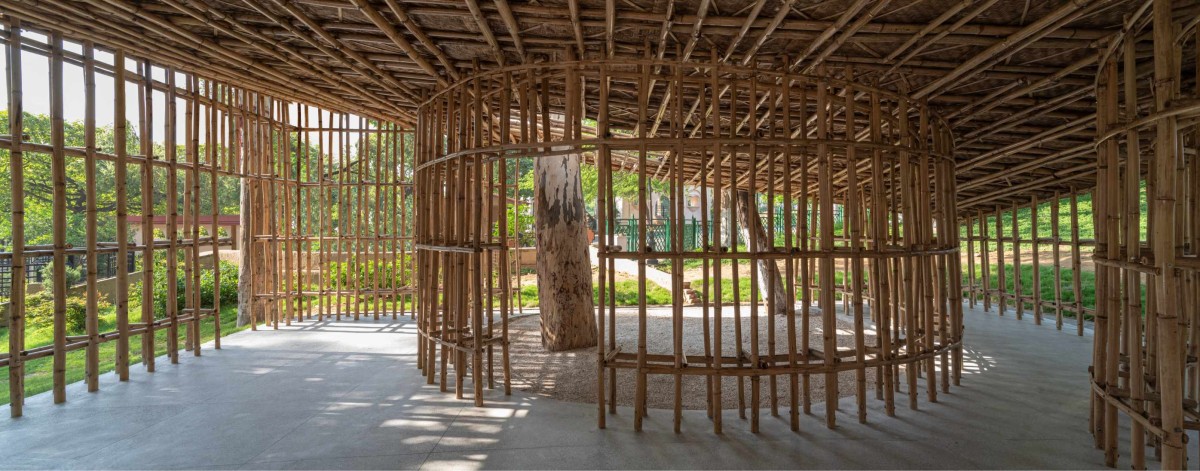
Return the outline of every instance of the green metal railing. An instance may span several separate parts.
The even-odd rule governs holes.
[[[667,221],[658,220],[646,222],[646,241],[647,247],[656,252],[662,252],[673,251],[674,225]],[[682,230],[683,251],[695,251],[701,248],[703,240],[703,230],[711,230],[711,223],[706,228],[699,220],[693,219],[683,223],[679,230]],[[624,251],[637,251],[640,232],[639,231],[639,219],[617,219],[613,231],[615,235],[625,236]]]

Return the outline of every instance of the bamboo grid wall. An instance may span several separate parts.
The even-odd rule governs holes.
[[[211,80],[83,40],[69,43],[60,31],[10,18],[3,30],[7,70],[6,87],[10,127],[0,139],[9,156],[6,169],[11,175],[13,249],[1,256],[12,260],[12,289],[8,313],[9,349],[0,355],[0,368],[6,369],[13,417],[22,415],[26,363],[52,357],[54,402],[66,401],[67,353],[84,349],[87,390],[99,390],[100,344],[115,341],[115,370],[120,381],[129,379],[131,341],[140,340],[140,357],[148,373],[156,370],[156,332],[164,331],[168,361],[178,363],[181,349],[199,357],[201,322],[211,322],[215,331],[214,348],[220,348],[220,296],[214,294],[212,304],[200,305],[200,277],[211,272],[219,294],[222,247],[247,249],[240,289],[254,327],[307,318],[400,314],[413,305],[403,299],[412,283],[409,177],[412,171],[411,129],[289,102],[227,82]],[[52,345],[26,347],[25,258],[53,255],[54,274],[47,289],[54,296]],[[32,246],[25,225],[25,171],[30,158],[49,155],[53,184],[53,244]],[[27,140],[24,123],[23,69],[35,60],[48,61],[51,136],[46,143]],[[66,244],[66,165],[82,161],[86,169],[87,243],[81,248]],[[86,335],[67,335],[65,259],[68,254],[86,255]],[[122,267],[116,274],[116,330],[99,332],[96,254],[114,252]],[[240,180],[243,213],[239,241],[219,229],[218,183],[227,178]],[[114,140],[111,153],[96,147],[97,77],[111,77]],[[103,214],[96,210],[96,166],[109,161],[115,171],[115,211]],[[84,147],[69,147],[64,134],[64,101],[84,102]],[[156,255],[166,256],[166,299],[184,298],[183,309],[168,301],[162,311],[153,304]],[[141,312],[130,313],[131,278],[122,265],[130,253],[141,257]],[[154,235],[149,243],[135,243],[130,236],[131,189],[141,194],[142,233]],[[116,241],[97,241],[97,217],[116,219]],[[335,277],[340,263],[367,270],[367,277]],[[64,89],[64,73],[82,76],[83,89]],[[200,224],[202,201],[210,208],[211,224]],[[154,216],[165,216],[165,226],[155,233]],[[202,245],[213,251],[209,262],[201,262]],[[133,127],[136,142],[127,142],[126,128]],[[127,97],[137,106],[127,110]],[[185,291],[176,292],[181,277]]]
[[[1096,240],[1097,286],[1090,425],[1098,448],[1104,450],[1106,464],[1114,466],[1118,456],[1119,412],[1131,417],[1130,456],[1133,469],[1145,469],[1147,445],[1160,458],[1162,469],[1180,469],[1187,463],[1185,430],[1200,428],[1200,374],[1196,360],[1200,338],[1200,168],[1196,152],[1200,146],[1200,109],[1195,100],[1200,94],[1200,83],[1194,82],[1200,61],[1185,61],[1184,51],[1199,51],[1200,33],[1172,20],[1176,2],[1155,0],[1127,21],[1125,30],[1101,53],[1097,87],[1097,222]],[[1141,214],[1141,199],[1148,201],[1148,214]],[[1151,46],[1152,54],[1141,54],[1139,46]],[[1141,233],[1141,220],[1149,222],[1144,237]]]
[[[439,374],[443,390],[451,367],[461,397],[467,369],[471,370],[476,404],[482,404],[485,371],[482,362],[496,344],[507,348],[507,297],[492,302],[492,291],[507,292],[507,264],[490,265],[490,259],[507,257],[505,220],[511,159],[580,153],[600,170],[598,197],[599,257],[597,396],[600,427],[619,394],[634,394],[635,428],[640,429],[646,411],[647,375],[674,376],[675,428],[680,429],[682,375],[700,375],[707,379],[709,408],[715,431],[722,430],[721,383],[737,381],[743,416],[749,406],[751,430],[757,430],[760,408],[769,404],[777,414],[780,383],[790,382],[791,426],[799,428],[799,408],[808,409],[809,376],[824,374],[828,397],[837,397],[837,372],[856,371],[859,421],[866,421],[866,369],[880,372],[875,392],[893,415],[896,390],[905,390],[910,407],[916,409],[920,374],[930,401],[960,378],[962,324],[957,230],[955,206],[951,133],[920,101],[843,80],[719,65],[715,59],[709,64],[649,60],[589,60],[518,66],[477,74],[435,95],[420,108],[416,186],[418,196],[419,330],[423,338],[420,363],[431,384]],[[637,172],[642,213],[649,201],[646,182],[653,177],[668,182],[672,213],[682,212],[685,185],[701,185],[702,227],[717,226],[699,250],[649,251],[643,234],[637,252],[622,252],[610,231],[614,212],[613,169]],[[750,237],[746,250],[718,245],[722,213],[736,210],[718,191],[731,188],[750,191],[766,202],[770,219],[780,207],[786,219],[782,246]],[[751,280],[751,306],[722,306],[720,289],[702,294],[703,332],[684,332],[682,262],[703,260],[705,287],[711,278],[720,287],[722,265]],[[672,349],[648,352],[645,266],[648,258],[671,261],[674,284]],[[614,264],[617,259],[635,260],[639,266],[636,346],[617,343]],[[834,326],[839,294],[842,314],[853,321],[853,341],[839,341],[833,329],[824,329],[821,345],[809,345],[810,325]],[[756,269],[737,268],[737,261],[783,264],[785,275],[773,280]],[[788,324],[786,338],[759,338],[759,323]],[[633,391],[617,391],[617,374],[637,375]],[[702,336],[703,351],[685,350],[684,336]],[[649,97],[650,81],[666,82],[666,97]],[[722,338],[722,321],[737,323],[735,338]],[[759,396],[759,382],[766,379],[773,388],[769,402]],[[835,208],[845,211],[844,225],[835,230]],[[878,331],[877,343],[866,345],[866,330]],[[758,296],[758,283],[770,286],[765,300]],[[835,410],[827,409],[826,425],[835,425]],[[800,301],[779,307],[776,299]]]
[[[1080,209],[1080,198],[1092,195],[1084,190],[1067,195],[1053,194],[1050,198],[1040,199],[1034,194],[1026,206],[995,207],[991,212],[980,209],[965,212],[959,230],[964,234],[966,265],[964,273],[966,284],[964,292],[971,309],[980,303],[985,311],[991,311],[995,305],[997,314],[1003,316],[1011,306],[1018,320],[1023,319],[1027,311],[1032,311],[1034,322],[1041,325],[1045,316],[1052,315],[1056,329],[1063,330],[1065,317],[1074,318],[1074,331],[1080,336],[1084,335],[1087,317],[1094,315],[1095,309],[1084,304],[1084,282],[1081,277],[1086,265],[1092,265],[1091,249],[1097,245],[1094,238],[1081,238],[1081,215],[1092,221],[1095,217],[1091,207]],[[1024,217],[1023,210],[1029,210],[1030,231],[1027,236],[1017,222]],[[1051,267],[1048,293],[1042,282],[1042,267]],[[1023,286],[1023,265],[1031,269],[1031,287]],[[1049,208],[1049,219],[1040,218],[1041,208]],[[1065,228],[1060,221],[1065,218],[1069,221]],[[1065,281],[1064,273],[1070,275],[1070,281]],[[1048,294],[1053,299],[1044,299]]]

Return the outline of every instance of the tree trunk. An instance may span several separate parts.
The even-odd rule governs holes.
[[[748,246],[751,239],[755,240],[760,251],[767,251],[774,245],[763,225],[751,192],[743,190],[737,190],[737,197],[739,225]],[[770,306],[770,286],[774,287],[775,310],[774,314],[781,315],[786,315],[795,303],[789,301],[782,283],[782,278],[777,264],[771,259],[758,260],[757,267],[759,274],[758,288],[765,306]]]
[[[593,293],[590,262],[586,237],[586,216],[580,177],[580,154],[569,154],[562,156],[541,157],[535,160],[535,222],[537,242],[537,272],[543,347],[550,351],[561,351],[597,345],[597,330],[593,309]]]

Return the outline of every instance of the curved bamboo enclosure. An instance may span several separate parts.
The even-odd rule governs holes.
[[[55,405],[67,401],[72,382],[92,393],[137,374],[195,360],[233,330],[307,329],[328,322],[393,319],[397,334],[412,334],[423,383],[485,407],[522,392],[521,318],[533,316],[545,352],[577,349],[589,358],[583,377],[601,429],[627,412],[636,431],[667,415],[680,433],[690,404],[700,403],[715,434],[737,417],[752,433],[775,417],[797,431],[807,415],[829,427],[930,402],[980,393],[952,386],[988,371],[986,352],[972,351],[972,316],[1005,316],[1091,342],[1091,362],[1053,364],[1081,373],[1078,424],[1108,466],[1186,468],[1200,418],[1200,3],[1166,0],[268,0],[0,0],[0,47],[4,57],[0,115],[0,370],[8,379],[0,388],[12,416],[39,417],[27,397],[44,391]],[[1057,372],[1019,365],[1024,382]]]
[[[708,63],[587,60],[512,67],[473,75],[436,94],[419,109],[417,189],[418,201],[418,255],[421,277],[419,331],[425,338],[422,367],[431,382],[440,370],[444,389],[449,356],[461,398],[465,370],[472,371],[476,405],[482,405],[485,348],[491,373],[492,349],[502,346],[501,365],[508,372],[508,298],[491,293],[508,293],[508,215],[512,174],[519,159],[571,155],[599,168],[597,200],[599,280],[596,309],[599,335],[596,390],[602,428],[607,400],[614,413],[617,393],[635,395],[635,428],[641,428],[648,374],[675,377],[675,427],[679,428],[682,376],[704,376],[715,431],[721,431],[721,382],[737,381],[743,415],[749,407],[752,431],[758,428],[760,380],[770,382],[769,407],[778,410],[783,382],[793,428],[799,428],[800,400],[809,408],[809,376],[823,375],[836,398],[837,372],[853,371],[857,378],[858,420],[866,422],[867,369],[878,372],[874,391],[894,414],[894,390],[906,386],[911,408],[917,408],[918,369],[924,373],[930,402],[961,373],[961,311],[951,132],[921,101],[845,80]],[[667,260],[678,274],[687,260],[702,262],[705,291],[701,295],[703,326],[698,332],[684,331],[683,276],[674,276],[672,349],[656,351],[647,348],[646,260]],[[648,245],[646,230],[640,230],[636,250],[622,251],[615,238],[614,170],[635,173],[640,185],[635,205],[648,208],[647,179],[664,180],[671,198],[672,241],[665,248]],[[616,260],[635,260],[641,273],[638,294],[639,328],[634,342],[617,342],[614,266]],[[705,207],[699,216],[705,231],[700,250],[684,250],[682,210],[685,185],[699,186]],[[721,306],[721,280],[727,268],[736,287],[741,276],[750,279],[750,305]],[[833,328],[841,300],[841,313],[854,319],[850,338],[840,340]],[[615,384],[622,371],[638,375],[634,391],[618,391]],[[734,216],[738,211],[757,211],[765,200],[766,223]],[[722,244],[722,231],[747,234],[745,246]],[[665,84],[663,98],[647,95],[652,80]],[[702,337],[702,348],[684,349],[687,336]],[[810,346],[814,321],[824,340]],[[722,323],[734,323],[735,335],[724,337]],[[776,338],[775,323],[787,323],[786,335]],[[833,408],[826,411],[826,425],[836,425]],[[767,324],[768,338],[760,338],[760,324]]]
[[[1108,223],[1096,232],[1097,302],[1095,345],[1092,370],[1092,411],[1090,422],[1097,446],[1104,450],[1107,463],[1116,464],[1119,412],[1133,419],[1129,439],[1134,469],[1145,468],[1147,444],[1167,470],[1185,466],[1185,428],[1195,428],[1200,418],[1195,405],[1200,397],[1200,372],[1195,355],[1200,338],[1200,261],[1197,244],[1200,230],[1200,166],[1197,162],[1200,108],[1195,103],[1200,87],[1195,81],[1198,62],[1184,65],[1176,53],[1200,41],[1200,34],[1180,32],[1171,16],[1171,2],[1156,1],[1152,10],[1130,19],[1130,26],[1103,51],[1097,82],[1097,207]],[[1138,46],[1149,41],[1154,55],[1148,58],[1138,54]],[[1152,32],[1149,38],[1138,37],[1143,30]]]

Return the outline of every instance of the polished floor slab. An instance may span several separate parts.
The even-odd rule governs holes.
[[[488,391],[487,406],[480,409],[426,384],[415,367],[416,326],[404,320],[309,322],[279,329],[237,333],[223,339],[223,350],[204,349],[202,358],[183,355],[179,366],[160,360],[158,373],[148,374],[136,369],[129,382],[119,383],[113,374],[103,375],[101,392],[88,394],[81,383],[69,386],[67,403],[54,406],[48,393],[29,398],[23,419],[0,419],[0,468],[394,469],[797,468],[1099,468],[1104,461],[1087,430],[1087,374],[1092,338],[995,314],[968,310],[966,368],[963,385],[914,411],[901,406],[895,419],[884,416],[881,403],[870,401],[869,424],[856,423],[852,398],[841,401],[839,428],[825,429],[820,404],[795,434],[785,420],[764,414],[761,433],[754,434],[730,412],[724,434],[716,436],[702,410],[685,413],[683,434],[673,434],[670,411],[652,411],[642,433],[634,432],[629,408],[609,417],[607,430],[595,428],[595,405],[560,402],[538,396]],[[1120,468],[1127,468],[1128,444],[1123,435]],[[1188,454],[1197,456],[1195,436]]]

